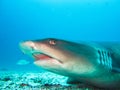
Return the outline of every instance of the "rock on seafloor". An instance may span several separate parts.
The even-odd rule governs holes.
[[[82,87],[77,86],[73,86],[69,85],[66,83],[67,77],[66,77],[59,75],[49,72],[40,73],[38,72],[24,72],[8,71],[4,72],[6,71],[2,72],[0,72],[0,90],[93,90],[92,88],[81,86]]]

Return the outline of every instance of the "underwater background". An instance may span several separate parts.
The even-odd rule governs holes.
[[[37,39],[49,38],[50,37],[63,39],[73,41],[77,41],[79,42],[80,40],[87,41],[120,41],[120,1],[118,0],[0,0],[0,69],[3,70],[26,70],[30,71],[39,70],[37,71],[42,70],[32,64],[33,60],[29,57],[25,55],[20,51],[19,46],[19,42],[26,40]],[[25,60],[29,61],[28,64],[22,65],[16,63],[21,60]]]

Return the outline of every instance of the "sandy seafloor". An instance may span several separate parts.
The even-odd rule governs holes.
[[[101,89],[93,88],[94,87],[89,87],[82,85],[72,85],[72,86],[67,84],[66,82],[67,78],[67,77],[62,76],[49,72],[25,72],[9,71],[0,71],[0,90],[99,90]]]

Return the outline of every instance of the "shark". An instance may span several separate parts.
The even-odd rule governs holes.
[[[34,40],[30,40],[24,41],[19,43],[20,48],[23,53],[28,55],[34,59],[34,64],[39,67],[41,67],[48,71],[68,77],[67,83],[69,84],[84,83],[84,84],[93,86],[101,88],[116,88],[116,89],[120,88],[120,43],[118,42],[87,42],[82,41],[80,42],[75,42],[64,40],[53,38],[46,38],[44,39]]]

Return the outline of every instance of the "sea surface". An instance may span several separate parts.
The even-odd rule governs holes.
[[[41,68],[36,67],[33,63],[33,59],[28,56],[23,54],[19,48],[19,44],[21,41],[48,38],[56,38],[79,42],[80,40],[85,41],[120,41],[120,0],[0,0],[0,71],[17,71],[26,71],[30,72],[34,71],[43,72],[45,71]],[[20,60],[28,61],[28,63],[26,64],[18,64]]]

